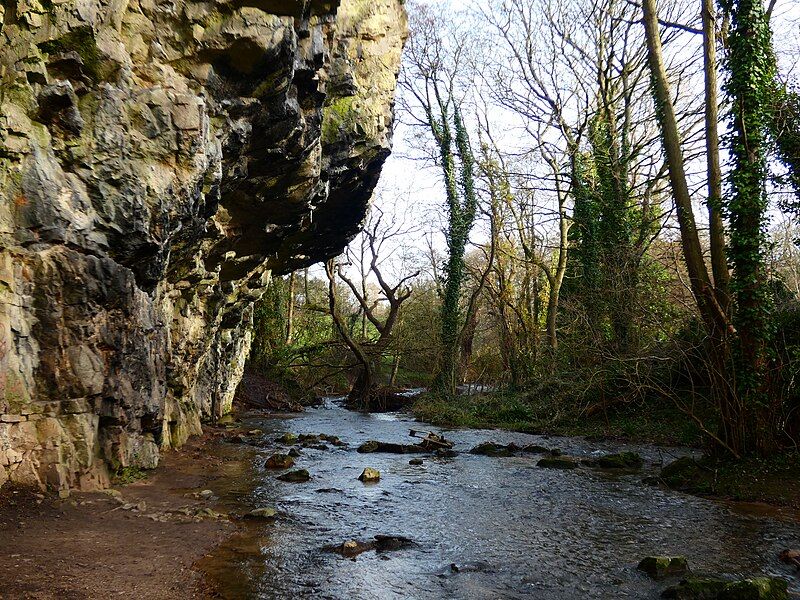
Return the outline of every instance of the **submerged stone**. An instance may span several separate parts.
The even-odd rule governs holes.
[[[546,447],[536,444],[530,444],[521,448],[522,452],[534,454],[545,454],[550,453],[553,451]]]
[[[512,456],[519,447],[514,444],[504,445],[489,441],[477,445],[470,450],[470,454],[494,457],[507,457]]]
[[[358,447],[357,452],[362,453],[383,453],[404,454],[423,453],[428,451],[418,444],[402,444],[376,441],[370,440],[362,444]]]
[[[414,543],[411,539],[404,536],[394,535],[376,535],[374,538],[374,547],[377,552],[386,552],[406,548],[414,545]]]
[[[717,578],[703,577],[692,577],[684,580],[674,586],[669,587],[662,593],[662,597],[677,600],[714,600],[718,599],[720,594],[725,588],[728,582]]]
[[[641,560],[637,568],[655,579],[661,579],[666,577],[686,574],[689,570],[688,563],[685,557],[679,556],[650,556]]]

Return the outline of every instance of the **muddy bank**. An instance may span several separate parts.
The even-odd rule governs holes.
[[[46,600],[106,599],[111,597],[159,600],[215,597],[194,565],[203,556],[236,533],[238,526],[224,516],[235,508],[215,496],[223,491],[230,499],[247,495],[252,449],[245,445],[235,445],[224,442],[211,431],[179,452],[167,453],[160,467],[147,478],[106,492],[76,493],[66,500],[29,488],[3,488],[0,499],[0,598],[7,600],[29,599]],[[214,496],[206,497],[200,493],[209,488],[216,490]]]

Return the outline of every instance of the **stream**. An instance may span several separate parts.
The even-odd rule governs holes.
[[[345,410],[336,398],[327,398],[323,406],[286,418],[248,418],[245,427],[263,430],[250,476],[216,492],[232,511],[272,505],[281,515],[274,523],[248,522],[241,532],[203,560],[200,567],[227,599],[316,598],[344,599],[497,598],[575,599],[580,598],[657,598],[670,581],[655,582],[635,569],[639,560],[648,555],[685,555],[695,573],[738,576],[773,575],[787,578],[793,591],[800,591],[800,579],[776,559],[780,550],[800,546],[800,524],[796,517],[770,509],[710,501],[642,484],[642,478],[667,462],[691,451],[482,430],[446,430],[459,455],[447,459],[425,455],[361,454],[355,450],[366,439],[410,444],[409,429],[431,429],[399,413],[365,414]],[[646,461],[645,469],[637,473],[613,474],[583,467],[569,471],[538,468],[536,456],[496,458],[468,454],[469,448],[488,440],[504,443],[539,444],[583,457],[624,450],[637,451]],[[262,469],[264,459],[282,448],[273,441],[284,432],[336,435],[350,447],[304,448],[294,467],[308,469],[313,479],[305,484],[277,481],[278,472]],[[322,549],[349,540],[367,541],[380,534],[409,537],[414,546],[383,553],[369,551],[350,559]],[[365,467],[379,469],[380,482],[367,485],[356,479]],[[409,465],[410,458],[422,456],[423,466]]]

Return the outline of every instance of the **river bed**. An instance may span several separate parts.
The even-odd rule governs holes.
[[[214,490],[228,508],[272,506],[282,515],[275,523],[251,523],[199,565],[224,598],[232,600],[286,598],[372,599],[413,598],[513,598],[562,599],[657,598],[669,582],[655,582],[636,570],[637,561],[650,554],[685,555],[695,573],[737,576],[774,575],[788,579],[792,590],[800,592],[800,580],[776,558],[782,549],[800,546],[800,525],[795,516],[755,507],[716,502],[644,485],[641,480],[662,464],[691,451],[591,442],[578,438],[553,438],[509,432],[473,430],[445,431],[460,454],[451,458],[423,457],[423,466],[409,465],[410,455],[356,453],[356,447],[367,439],[410,444],[409,429],[440,429],[423,426],[404,413],[364,414],[345,410],[335,398],[292,418],[247,418],[246,427],[261,429],[251,475],[225,490]],[[567,471],[538,468],[536,456],[496,458],[468,454],[468,449],[486,440],[546,445],[578,457],[632,449],[647,461],[643,471],[617,475],[585,468]],[[263,460],[281,447],[273,441],[284,432],[338,435],[349,448],[303,449],[295,467],[308,469],[313,479],[305,484],[277,481],[278,472],[262,469]],[[414,541],[412,547],[384,553],[366,552],[351,560],[322,549],[351,539],[367,541],[377,535],[402,535]],[[381,471],[380,482],[366,485],[356,479],[368,465]]]

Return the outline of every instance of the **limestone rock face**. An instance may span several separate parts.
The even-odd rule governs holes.
[[[390,150],[394,89],[407,23],[402,0],[6,0],[0,8],[0,486],[7,480],[51,485],[58,489],[104,485],[108,467],[155,467],[161,448],[176,446],[229,408],[249,349],[252,306],[275,272],[282,273],[337,254],[358,230],[382,164]]]

